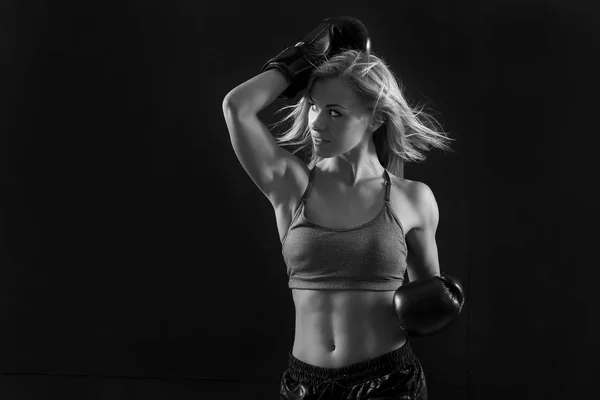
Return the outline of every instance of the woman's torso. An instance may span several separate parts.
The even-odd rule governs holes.
[[[295,334],[292,354],[301,361],[324,368],[336,368],[373,358],[401,347],[406,342],[406,337],[397,324],[392,304],[393,291],[337,290],[319,290],[291,289],[295,308]],[[373,220],[384,207],[385,197],[384,175],[359,184],[353,189],[342,189],[337,183],[316,168],[313,187],[305,203],[304,216],[310,221],[320,226],[330,228],[353,228]],[[290,196],[286,204],[275,208],[276,220],[281,242],[287,233],[302,196],[308,184],[310,170],[304,165],[295,171],[290,190]],[[407,233],[415,223],[406,192],[407,181],[390,175],[391,182],[390,199],[389,205],[398,218]]]

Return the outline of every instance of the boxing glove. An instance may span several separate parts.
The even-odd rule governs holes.
[[[370,52],[370,42],[367,29],[362,22],[353,17],[337,17],[327,18],[323,21],[299,42],[294,46],[288,47],[276,56],[265,63],[261,71],[262,72],[275,68],[282,72],[290,84],[279,97],[286,99],[292,99],[308,85],[310,74],[315,67],[330,57],[346,49],[351,49]]]
[[[447,327],[460,315],[465,301],[463,289],[459,280],[451,277],[446,274],[404,284],[395,291],[393,298],[393,305],[400,328],[410,336],[415,337],[427,336],[442,331]]]

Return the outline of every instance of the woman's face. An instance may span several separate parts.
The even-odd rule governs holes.
[[[351,88],[347,86],[343,80],[338,78],[330,78],[316,80],[309,93],[308,100],[309,104],[308,123],[312,137],[315,153],[327,158],[346,153],[357,147],[360,143],[367,143],[371,136],[372,131],[370,113],[361,100]],[[323,138],[320,142],[316,137]]]

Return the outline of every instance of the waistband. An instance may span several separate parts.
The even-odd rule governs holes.
[[[416,358],[408,341],[403,346],[390,352],[374,358],[339,368],[327,368],[315,366],[304,362],[294,357],[291,352],[289,353],[288,370],[288,374],[295,380],[312,384],[317,384],[325,380],[334,380],[355,381],[387,373],[391,370],[398,368],[403,368],[407,367],[415,362]]]

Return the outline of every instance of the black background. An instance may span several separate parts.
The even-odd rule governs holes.
[[[426,182],[435,193],[441,214],[437,237],[442,270],[461,279],[468,302],[459,320],[442,334],[411,341],[426,371],[431,399],[573,399],[596,390],[595,374],[600,330],[597,315],[596,207],[595,138],[597,134],[599,14],[588,1],[448,1],[432,0],[347,2],[135,1],[1,1],[0,18],[0,179],[0,396],[4,399],[118,399],[277,398],[278,384],[293,342],[294,309],[271,205],[246,174],[233,152],[220,106],[227,92],[258,73],[264,62],[298,40],[326,16],[349,15],[361,19],[369,27],[374,51],[385,59],[406,87],[409,102],[427,104],[455,140],[452,153],[432,152],[425,163],[406,165],[405,178]],[[275,122],[274,111],[287,103],[278,100],[262,114],[266,122]]]

